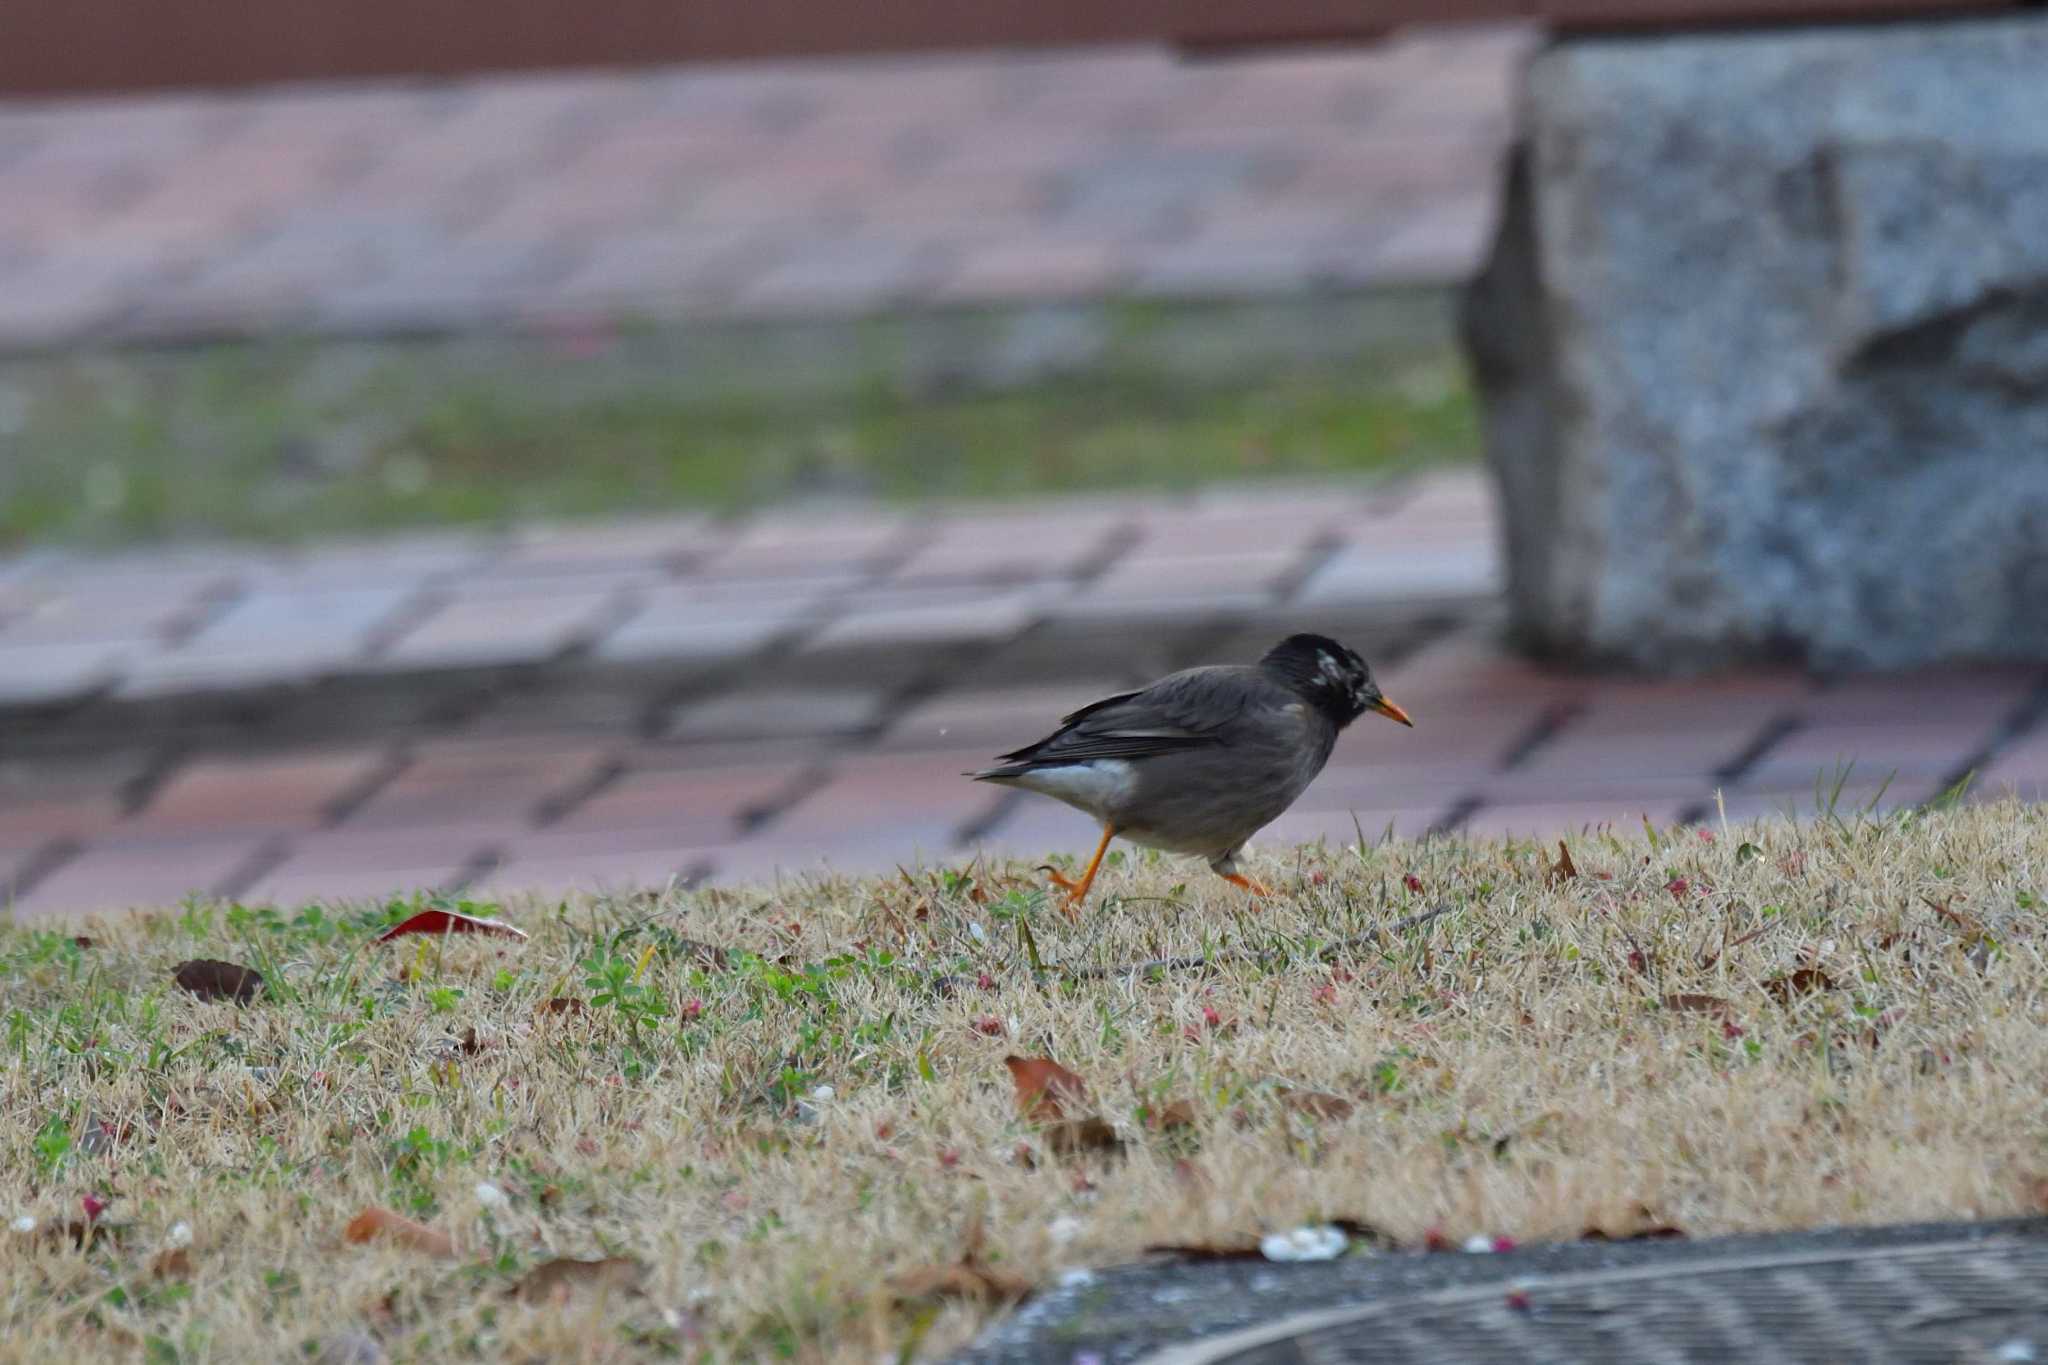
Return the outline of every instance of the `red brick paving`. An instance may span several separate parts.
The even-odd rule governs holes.
[[[144,559],[108,567],[51,555],[0,566],[13,616],[0,618],[0,732],[35,739],[0,763],[0,874],[23,915],[110,908],[218,890],[279,904],[465,885],[487,895],[632,887],[705,874],[724,882],[968,859],[979,849],[1034,858],[1088,851],[1090,821],[1050,800],[973,785],[959,774],[1044,733],[1063,711],[1188,663],[1254,656],[1287,630],[1327,626],[1366,647],[1388,692],[1417,717],[1412,731],[1369,716],[1343,736],[1327,771],[1254,848],[1459,828],[1526,836],[1713,816],[1717,790],[1735,821],[1814,809],[1814,784],[1843,755],[1858,760],[1840,806],[1858,808],[1896,768],[1886,805],[1926,799],[1966,763],[1981,767],[1978,791],[2048,788],[2048,696],[2039,669],[1956,669],[1899,677],[1822,680],[1762,671],[1711,679],[1647,681],[1572,673],[1519,660],[1498,642],[1498,609],[1481,587],[1496,531],[1482,480],[1468,473],[1377,491],[1257,492],[962,512],[959,526],[858,513],[551,532],[483,543],[442,537],[274,557],[173,555],[155,595]],[[118,583],[108,629],[156,631],[95,656],[104,696],[63,712],[21,710],[52,674],[46,625],[10,638],[9,625],[87,614]],[[324,738],[266,726],[265,697],[298,695],[288,726],[324,715],[318,693],[278,692],[317,671],[327,677],[338,730]],[[175,729],[152,729],[130,694],[180,701]],[[1402,574],[1309,573],[1312,565],[1399,564]],[[497,671],[471,686],[444,681],[458,659]],[[395,611],[406,630],[374,655],[377,625]],[[164,612],[197,611],[185,635],[153,625]],[[1040,525],[1056,554],[1019,555]]]
[[[369,331],[574,318],[614,311],[664,318],[797,315],[1114,294],[1217,296],[1461,277],[1477,261],[1492,211],[1494,164],[1505,138],[1511,73],[1536,36],[1525,28],[1471,28],[1446,36],[1410,32],[1375,47],[1192,63],[1152,48],[708,67],[0,106],[0,145],[24,149],[0,163],[0,346],[46,346],[87,339],[340,328]]]
[[[373,780],[390,762],[383,749],[372,747],[334,751],[314,750],[256,757],[204,757],[181,766],[162,784],[144,809],[124,824],[118,832],[123,839],[168,839],[224,832],[288,832],[320,826],[335,817],[334,803]]]

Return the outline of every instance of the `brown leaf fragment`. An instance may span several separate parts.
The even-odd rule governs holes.
[[[150,1271],[154,1278],[183,1280],[191,1278],[194,1270],[189,1249],[185,1247],[174,1247],[161,1250],[151,1260]]]
[[[901,1273],[890,1280],[891,1287],[900,1301],[952,1298],[987,1304],[1006,1304],[1026,1298],[1033,1288],[1028,1281],[968,1259],[951,1265],[922,1267]]]
[[[1262,1239],[1254,1237],[1247,1241],[1153,1244],[1142,1248],[1144,1254],[1166,1256],[1191,1261],[1266,1260]],[[1334,1228],[1350,1240],[1379,1248],[1390,1248],[1396,1245],[1394,1239],[1378,1227],[1357,1219],[1342,1216],[1321,1220],[1321,1225]]]
[[[130,1224],[105,1222],[96,1218],[78,1218],[44,1224],[37,1229],[40,1240],[52,1245],[67,1245],[76,1250],[92,1250],[104,1244],[118,1246],[130,1230]]]
[[[1056,1156],[1071,1157],[1094,1153],[1121,1154],[1124,1145],[1111,1126],[1097,1115],[1082,1118],[1060,1120],[1044,1126],[1043,1135],[1048,1146]]]
[[[1567,844],[1561,839],[1558,845],[1558,858],[1554,863],[1544,860],[1544,878],[1547,885],[1554,886],[1578,876],[1578,871],[1573,861]]]
[[[388,1238],[412,1249],[438,1256],[454,1255],[454,1245],[449,1234],[383,1208],[372,1206],[365,1208],[345,1226],[344,1237],[349,1244],[362,1244],[380,1237]]]
[[[1633,1229],[1617,1234],[1597,1226],[1589,1226],[1582,1234],[1580,1240],[1595,1242],[1623,1242],[1684,1239],[1688,1236],[1683,1229],[1670,1224],[1658,1224]]]
[[[91,949],[95,944],[95,940],[91,936],[77,935],[72,938],[73,945],[82,950]]]
[[[1837,983],[1822,970],[1815,967],[1803,967],[1785,975],[1763,981],[1762,988],[1781,1003],[1789,1005],[1798,997],[1817,992],[1836,989]]]
[[[986,1231],[979,1211],[972,1218],[962,1238],[963,1249],[959,1259],[952,1264],[920,1267],[893,1276],[889,1283],[899,1302],[944,1298],[964,1299],[985,1304],[1008,1304],[1028,1297],[1033,1287],[1029,1281],[986,1265],[982,1259]]]
[[[1733,1016],[1734,1008],[1731,1002],[1723,998],[1711,995],[1694,993],[1672,993],[1664,996],[1661,1001],[1663,1008],[1674,1011],[1706,1013],[1713,1014],[1725,1019]]]
[[[1082,1078],[1049,1058],[1025,1058],[1009,1054],[1003,1059],[1012,1076],[1019,1113],[1025,1118],[1034,1121],[1048,1121],[1064,1118],[1067,1104],[1080,1105],[1087,1101],[1087,1089]]]
[[[458,1051],[463,1055],[472,1057],[481,1054],[485,1049],[485,1044],[478,1039],[474,1026],[466,1026],[463,1034],[457,1045]]]
[[[1681,1239],[1688,1236],[1682,1229],[1667,1222],[1649,1204],[1638,1202],[1619,1215],[1587,1226],[1580,1239],[1585,1241],[1610,1242]]]
[[[263,986],[263,977],[253,969],[226,961],[199,959],[182,962],[173,971],[173,982],[182,989],[206,1000],[229,999],[238,1004],[246,1004],[260,992]]]
[[[566,1299],[578,1287],[629,1291],[637,1289],[646,1269],[638,1261],[623,1257],[609,1257],[595,1260],[557,1258],[537,1265],[523,1275],[507,1292],[514,1297],[530,1302],[558,1301]]]
[[[1195,1126],[1196,1121],[1196,1110],[1192,1101],[1183,1099],[1146,1109],[1144,1119],[1146,1126],[1153,1131],[1164,1131]]]
[[[1209,1242],[1148,1244],[1141,1249],[1142,1255],[1167,1257],[1198,1262],[1208,1261],[1263,1260],[1260,1244],[1255,1240],[1250,1242]]]
[[[540,1016],[580,1016],[587,1013],[587,1006],[580,998],[555,996],[543,1001],[535,1007],[535,1015]]]
[[[1323,1120],[1338,1121],[1349,1117],[1355,1112],[1356,1103],[1342,1096],[1326,1092],[1299,1090],[1283,1087],[1274,1092],[1284,1108],[1290,1111]]]

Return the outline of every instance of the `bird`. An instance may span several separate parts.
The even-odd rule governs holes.
[[[1180,670],[1136,691],[1105,697],[1061,717],[1058,730],[1038,741],[997,757],[997,765],[966,774],[973,779],[1048,795],[1096,818],[1102,838],[1080,877],[1071,879],[1048,867],[1053,884],[1067,893],[1061,908],[1075,918],[1113,838],[1178,854],[1200,855],[1223,879],[1259,897],[1272,892],[1240,871],[1236,858],[1248,838],[1287,809],[1325,766],[1341,730],[1369,711],[1413,727],[1409,714],[1384,696],[1360,654],[1326,636],[1299,632],[1279,641],[1255,665],[1209,665]]]

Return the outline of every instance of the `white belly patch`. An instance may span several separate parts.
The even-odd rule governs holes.
[[[1084,763],[1037,769],[1014,780],[1019,786],[1047,795],[1098,816],[1123,804],[1135,788],[1135,774],[1130,762],[1118,759],[1101,759]]]

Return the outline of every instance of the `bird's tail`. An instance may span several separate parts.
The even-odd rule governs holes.
[[[961,774],[974,780],[1001,783],[1009,783],[1031,771],[1034,765],[1027,763],[1016,763],[988,768]]]

